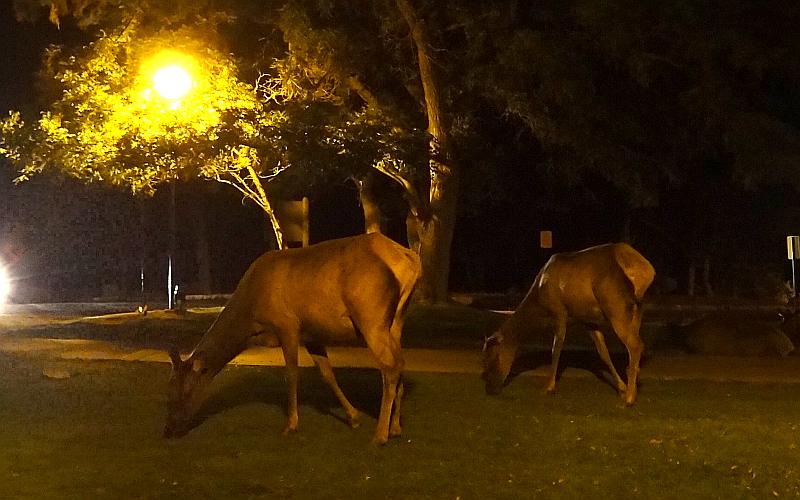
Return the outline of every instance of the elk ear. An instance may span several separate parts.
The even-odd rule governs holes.
[[[169,356],[173,366],[176,370],[182,366],[183,362],[178,351],[177,347],[173,346],[169,349]]]
[[[192,371],[199,373],[205,373],[207,370],[206,362],[206,358],[204,352],[200,352],[193,355],[192,360]]]
[[[486,338],[485,339],[485,346],[489,346],[498,345],[502,343],[503,337],[500,333],[496,333],[491,336]]]

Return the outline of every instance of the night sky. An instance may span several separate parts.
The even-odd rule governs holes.
[[[3,110],[18,109],[26,104],[30,106],[35,104],[38,96],[36,90],[37,85],[35,76],[40,67],[42,52],[49,44],[69,43],[81,39],[82,35],[76,30],[70,29],[67,23],[60,30],[43,18],[36,23],[16,21],[11,1],[0,2],[0,39],[3,49],[0,54],[3,70],[0,74],[0,106]]]

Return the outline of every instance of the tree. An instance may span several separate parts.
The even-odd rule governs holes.
[[[23,181],[44,170],[54,169],[88,182],[101,181],[129,187],[133,193],[151,194],[159,184],[194,175],[231,185],[264,210],[272,223],[278,244],[282,245],[280,227],[271,208],[263,183],[282,169],[276,130],[287,117],[282,110],[268,108],[252,86],[237,79],[235,61],[218,51],[206,48],[207,33],[193,29],[146,34],[134,20],[120,30],[106,34],[73,56],[65,56],[60,49],[52,48],[46,56],[49,72],[59,88],[60,97],[35,123],[25,124],[19,113],[13,112],[3,123],[3,153],[18,165],[20,174],[16,181]],[[158,66],[178,58],[191,68],[194,78],[193,90],[181,102],[162,99],[152,88],[151,76]]]
[[[309,172],[330,172],[330,165],[383,162],[402,163],[402,139],[366,112],[342,112],[341,107],[316,95],[314,106],[296,96],[291,83],[261,72],[253,86],[240,81],[236,62],[217,48],[224,44],[213,36],[211,27],[230,20],[219,12],[202,18],[189,16],[191,23],[183,25],[174,21],[167,26],[153,31],[144,15],[135,11],[122,28],[106,33],[75,55],[65,55],[62,49],[51,49],[46,58],[50,75],[58,84],[60,96],[35,124],[25,125],[18,113],[14,113],[3,123],[4,153],[20,166],[19,182],[49,167],[82,179],[129,186],[133,192],[151,193],[158,184],[193,175],[231,185],[264,210],[272,224],[279,247],[283,247],[280,225],[271,208],[266,183],[291,165]],[[151,89],[152,70],[169,58],[182,57],[193,69],[196,81],[191,94],[179,102],[160,99]],[[172,47],[166,54],[152,47]],[[196,6],[186,12],[195,13]]]
[[[323,9],[314,2],[303,5],[297,3],[284,7],[279,23],[288,45],[288,53],[281,63],[281,82],[292,83],[313,71],[316,88],[324,87],[356,97],[360,103],[354,108],[356,113],[365,113],[390,124],[392,130],[401,135],[413,134],[420,116],[426,118],[429,143],[425,173],[397,160],[397,155],[386,155],[371,164],[372,168],[396,182],[404,192],[409,205],[409,244],[420,252],[423,270],[417,292],[417,299],[429,302],[439,302],[447,299],[451,244],[456,217],[456,205],[458,194],[458,172],[449,144],[449,123],[440,98],[441,91],[430,50],[429,30],[410,2],[399,0],[394,6],[379,2],[372,11],[362,4],[341,6],[337,11]],[[395,24],[387,29],[396,30],[398,21],[404,23],[406,32],[410,34],[416,53],[416,64],[411,66],[407,60],[402,61],[403,69],[413,71],[406,80],[391,82],[392,62],[400,63],[396,49],[390,44],[361,43],[366,30],[381,30],[381,23]],[[362,199],[366,206],[370,206],[368,192],[363,192]],[[386,62],[376,68],[372,62],[381,59]],[[422,84],[422,92],[418,94],[413,87]],[[350,16],[356,16],[358,20],[342,21]],[[385,32],[378,40],[391,38]]]
[[[650,151],[663,151],[663,171],[668,173],[669,185],[662,189],[662,194],[684,200],[687,215],[675,232],[686,232],[687,290],[693,292],[697,268],[702,266],[704,286],[710,293],[710,261],[726,262],[751,260],[751,255],[738,256],[729,243],[741,229],[732,223],[737,200],[759,198],[757,190],[766,191],[771,183],[799,186],[796,166],[800,157],[800,124],[797,113],[800,96],[794,83],[800,76],[799,40],[790,33],[800,18],[800,7],[775,1],[720,3],[710,1],[637,3],[622,0],[603,4],[578,2],[576,21],[593,36],[595,50],[617,67],[631,85],[636,87],[650,110],[657,110],[650,119],[638,120],[650,133]],[[627,25],[629,29],[608,29],[611,24]]]

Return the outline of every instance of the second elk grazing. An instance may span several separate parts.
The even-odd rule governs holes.
[[[329,241],[305,248],[268,252],[256,260],[245,273],[229,302],[186,360],[182,359],[175,350],[170,353],[173,365],[168,394],[168,414],[164,433],[166,437],[180,436],[188,432],[212,379],[225,365],[246,348],[251,338],[261,335],[277,341],[285,358],[288,387],[288,420],[285,433],[297,431],[298,421],[298,351],[301,341],[346,412],[350,425],[356,427],[359,423],[359,413],[344,395],[335,378],[326,351],[326,345],[354,340],[361,335],[375,358],[382,375],[383,388],[380,412],[373,440],[377,444],[384,444],[390,436],[400,435],[400,407],[403,390],[401,372],[404,364],[400,344],[404,313],[420,272],[419,259],[415,253],[377,233]]]
[[[484,343],[484,377],[487,394],[499,394],[506,380],[520,344],[521,338],[543,312],[554,322],[551,370],[547,391],[555,392],[558,364],[565,337],[568,318],[573,318],[585,324],[589,328],[598,353],[609,369],[617,388],[627,405],[633,405],[637,396],[637,381],[640,359],[644,346],[639,334],[642,317],[642,298],[655,277],[654,267],[640,254],[625,242],[596,246],[577,252],[554,254],[540,271],[528,293],[512,316]],[[623,381],[614,367],[601,328],[608,324],[625,346],[629,355],[627,382]]]

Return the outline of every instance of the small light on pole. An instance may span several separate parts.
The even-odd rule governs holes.
[[[787,236],[787,258],[791,261],[792,275],[792,292],[791,296],[792,304],[792,311],[797,314],[798,300],[795,264],[796,260],[800,259],[800,236],[792,235]]]

